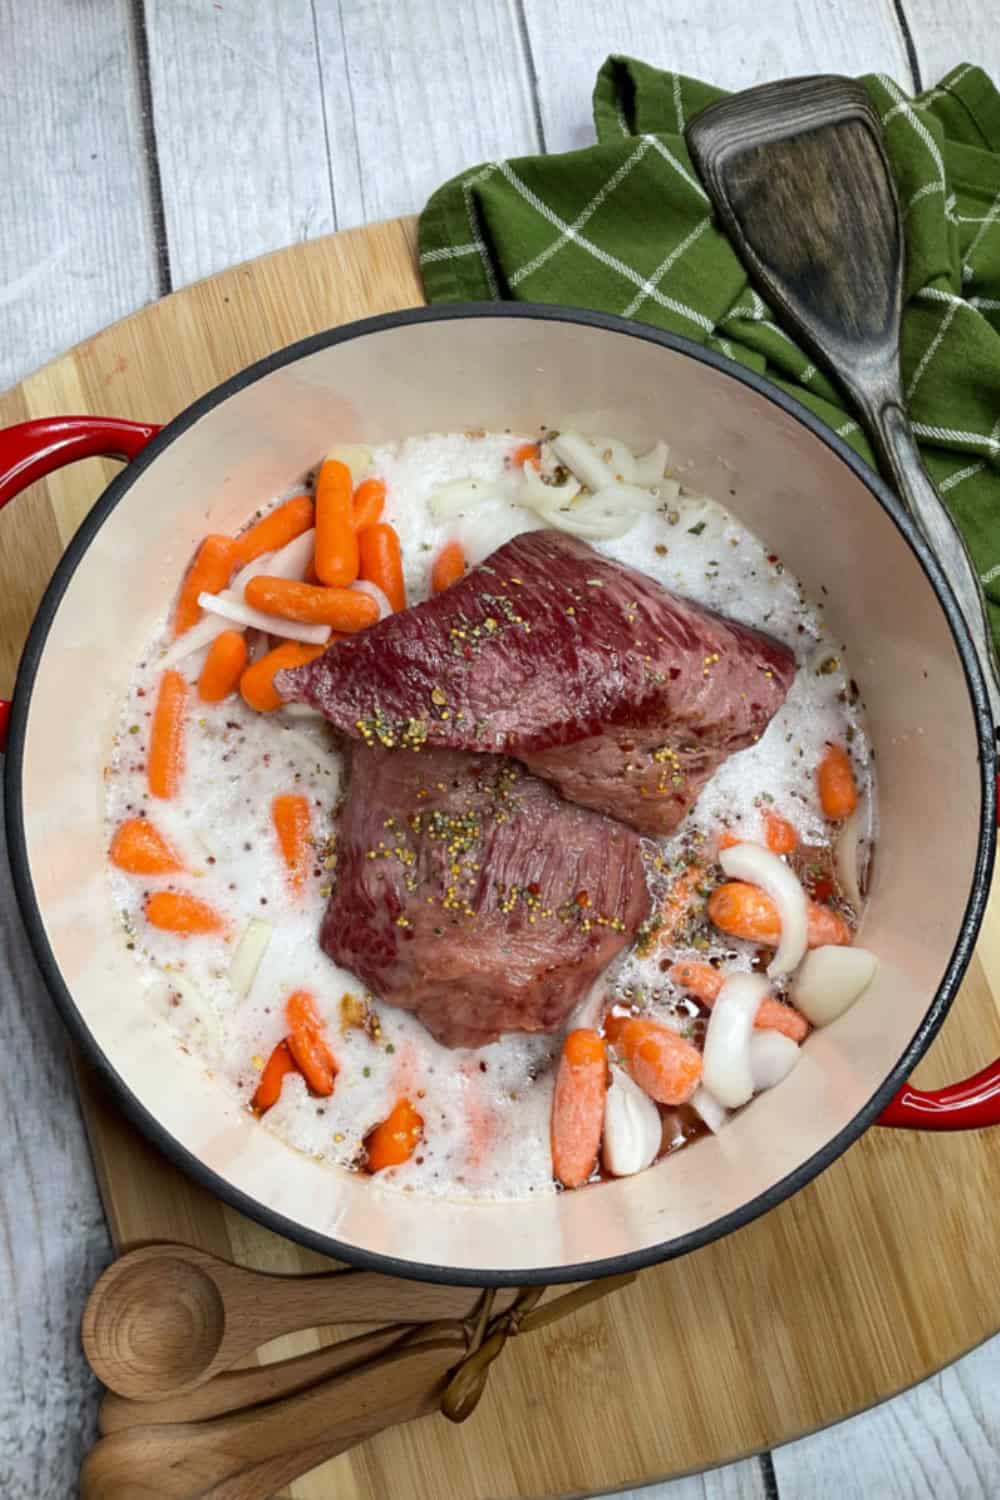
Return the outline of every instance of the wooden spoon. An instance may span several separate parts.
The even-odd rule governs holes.
[[[446,1375],[466,1352],[465,1330],[457,1323],[450,1332],[442,1328],[360,1370],[334,1377],[304,1393],[245,1412],[198,1423],[159,1424],[133,1427],[101,1439],[85,1459],[81,1472],[80,1500],[265,1500],[292,1479],[381,1430],[437,1409]]]
[[[194,1390],[273,1337],[311,1327],[347,1323],[427,1323],[470,1315],[481,1293],[473,1288],[404,1281],[374,1273],[350,1270],[307,1276],[283,1277],[244,1269],[191,1247],[162,1243],[131,1251],[109,1267],[94,1287],[84,1311],[82,1334],[86,1357],[102,1382],[121,1396],[140,1401],[156,1401]],[[494,1311],[504,1311],[516,1299],[516,1288],[497,1291]]]
[[[221,1373],[193,1390],[156,1401],[134,1401],[107,1391],[101,1403],[98,1418],[98,1431],[104,1436],[127,1428],[155,1424],[202,1421],[304,1391],[334,1375],[345,1372],[392,1348],[413,1333],[415,1325],[394,1324],[289,1358]]]
[[[924,467],[904,406],[899,364],[903,268],[903,242],[898,201],[883,143],[881,123],[863,86],[843,77],[819,76],[766,84],[716,102],[694,118],[685,131],[690,153],[723,224],[749,272],[766,295],[777,317],[846,390],[875,449],[880,465],[944,568],[980,660],[994,725],[1000,724],[1000,680],[979,579],[962,537]]]

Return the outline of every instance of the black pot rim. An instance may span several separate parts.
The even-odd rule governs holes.
[[[534,303],[455,303],[388,313],[338,326],[284,347],[219,384],[167,423],[99,497],[63,554],[43,597],[22,654],[12,708],[5,770],[7,835],[16,897],[42,975],[66,1026],[131,1123],[188,1176],[224,1202],[273,1231],[321,1253],[365,1269],[421,1281],[486,1286],[566,1283],[630,1272],[685,1254],[743,1227],[796,1192],[840,1156],[873,1121],[904,1082],[940,1028],[970,960],[988,897],[996,846],[996,755],[993,726],[982,673],[969,635],[943,571],[898,500],[879,477],[829,428],[781,389],[742,366],[688,340],[644,324],[589,310]],[[145,469],[199,418],[242,388],[322,348],[415,323],[468,319],[512,318],[580,324],[651,342],[709,365],[731,381],[748,387],[794,418],[846,464],[896,525],[918,560],[948,622],[963,667],[978,733],[981,805],[979,843],[964,918],[943,979],[913,1037],[879,1088],[841,1131],[791,1173],[737,1209],[688,1234],[626,1254],[567,1266],[523,1270],[451,1268],[368,1251],[306,1228],[230,1184],[177,1140],[137,1098],[93,1037],[62,976],[47,939],[28,861],[21,792],[26,725],[33,685],[49,632],[65,589],[102,525]]]

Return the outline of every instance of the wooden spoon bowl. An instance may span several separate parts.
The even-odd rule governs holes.
[[[212,1366],[222,1346],[226,1330],[226,1307],[216,1283],[197,1264],[165,1255],[155,1260],[156,1275],[150,1275],[150,1263],[131,1264],[103,1285],[98,1307],[103,1356],[121,1370],[129,1370],[149,1397],[196,1384],[203,1371]]]

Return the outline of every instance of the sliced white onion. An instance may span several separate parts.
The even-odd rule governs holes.
[[[665,481],[665,470],[669,454],[667,445],[659,440],[650,451],[644,455],[634,458],[633,465],[632,482],[643,487],[658,486]]]
[[[622,1068],[613,1067],[611,1081],[605,1100],[602,1157],[606,1169],[617,1177],[632,1175],[645,1169],[655,1160],[660,1148],[662,1133],[661,1118],[656,1105]]]
[[[259,574],[293,580],[302,580],[312,560],[315,548],[315,528],[310,528],[286,544],[283,548],[272,554],[265,565],[258,559],[257,573],[249,575],[255,577]]]
[[[855,1002],[870,984],[878,968],[878,959],[870,951],[857,947],[823,946],[812,950],[806,957],[792,983],[790,999],[814,1026],[825,1026],[838,1018]]]
[[[624,535],[635,523],[641,511],[655,509],[657,500],[647,492],[622,485],[615,484],[595,494],[585,495],[568,504],[551,504],[546,507],[536,506],[536,513],[555,527],[583,539],[592,540],[612,539]],[[635,496],[641,497],[640,502],[636,503]]]
[[[160,663],[164,670],[172,668],[194,653],[210,645],[224,631],[235,628],[241,631],[247,627],[215,613],[205,615],[178,638],[167,650]],[[246,565],[234,576],[225,592],[241,600],[246,583],[253,577],[271,572],[271,564],[281,557],[282,553],[266,553]],[[292,577],[292,573],[284,573],[279,576]],[[295,544],[291,542],[285,552]],[[309,532],[309,536],[314,538],[314,532]]]
[[[253,608],[231,591],[225,590],[218,594],[200,593],[197,604],[204,610],[244,628],[254,628],[278,635],[285,639],[292,639],[312,644],[325,644],[329,639],[332,630],[327,625],[309,624],[287,620],[276,615],[268,614]]]
[[[806,894],[794,871],[771,851],[756,843],[742,843],[720,852],[720,863],[726,875],[758,886],[773,900],[778,910],[781,926],[780,942],[766,973],[773,978],[788,974],[798,966],[807,950],[808,932],[808,907]]]
[[[636,522],[635,512],[626,511],[611,515],[604,511],[599,518],[592,515],[577,516],[571,511],[560,510],[544,511],[540,510],[536,512],[547,525],[587,541],[613,540],[625,535]]]
[[[181,972],[162,970],[166,986],[167,1017],[174,1029],[186,1037],[194,1027],[198,1027],[197,1047],[202,1056],[212,1064],[221,1057],[223,1043],[222,1024],[213,1004],[195,984]],[[171,1003],[170,997],[175,994],[180,997],[180,1006]]]
[[[233,629],[232,622],[215,614],[206,614],[173,642],[160,659],[159,664],[164,670],[173,668],[192,654],[208,646],[219,635],[228,629]]]
[[[835,864],[840,886],[856,913],[860,913],[863,903],[859,879],[860,848],[866,810],[863,803],[859,802],[842,827],[835,849]]]
[[[703,1122],[713,1134],[718,1132],[728,1119],[728,1111],[702,1083],[689,1101],[691,1106],[701,1118]]]
[[[434,520],[440,522],[477,508],[486,502],[508,498],[501,487],[495,482],[462,477],[438,488],[429,498],[428,507]]]
[[[351,472],[353,485],[357,486],[366,475],[372,464],[372,454],[369,447],[359,444],[338,444],[331,448],[326,455],[327,459],[336,460],[346,465]]]
[[[647,489],[631,484],[615,482],[614,484],[594,493],[592,497],[577,503],[578,507],[591,504],[596,508],[599,504],[617,508],[624,508],[637,514],[654,512],[659,504],[659,499]]]
[[[229,966],[228,976],[231,989],[238,1001],[245,999],[249,993],[260,965],[270,943],[273,929],[270,923],[260,918],[255,917],[250,919],[240,939]]]
[[[630,449],[621,441],[615,438],[591,439],[591,446],[610,469],[615,480],[626,483],[635,483],[635,457]]]
[[[735,1109],[746,1103],[752,1096],[754,1087],[750,1061],[750,1043],[757,1009],[769,991],[764,976],[755,974],[734,974],[725,981],[711,1012],[705,1038],[703,1085],[724,1107]]]
[[[549,509],[568,506],[581,493],[581,486],[576,479],[567,479],[561,485],[546,484],[536,469],[527,462],[523,467],[521,483],[518,495],[518,502],[533,509]]]
[[[754,1091],[758,1092],[777,1086],[792,1070],[800,1058],[800,1047],[791,1038],[774,1030],[753,1030],[749,1044],[751,1073]]]
[[[663,478],[650,487],[652,492],[656,497],[661,507],[668,503],[676,502],[680,498],[681,487],[678,481],[668,478]]]
[[[563,465],[568,468],[585,487],[594,492],[615,483],[615,470],[604,461],[592,445],[581,434],[571,431],[562,431],[555,437],[550,439],[549,446]]]
[[[373,582],[359,579],[349,586],[351,590],[368,595],[375,601],[379,609],[379,620],[384,619],[394,612],[386,594]]]
[[[246,584],[251,578],[260,574],[266,574],[269,570],[271,561],[278,555],[272,551],[263,554],[252,560],[233,576],[228,586],[229,591],[241,596]]]

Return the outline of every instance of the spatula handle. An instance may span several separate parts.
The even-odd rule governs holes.
[[[993,725],[1000,726],[1000,674],[981,584],[963,537],[924,466],[910,423],[901,407],[891,400],[872,413],[869,429],[882,467],[890,475],[896,490],[946,573],[974,646],[984,676]]]

